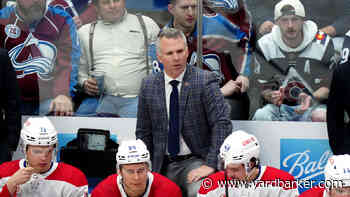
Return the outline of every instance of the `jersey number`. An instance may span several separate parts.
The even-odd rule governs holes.
[[[348,61],[349,53],[349,48],[344,48],[342,51],[342,58],[340,64],[342,64]]]

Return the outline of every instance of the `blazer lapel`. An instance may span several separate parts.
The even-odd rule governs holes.
[[[179,104],[179,131],[182,132],[183,124],[184,113],[186,108],[187,100],[190,89],[191,80],[190,82],[191,76],[191,69],[189,65],[187,65],[185,73],[183,79],[183,83],[181,87],[180,97]]]
[[[163,128],[167,128],[164,132],[168,133],[168,119],[166,103],[165,92],[165,84],[164,75],[163,73],[160,75],[158,75],[156,83],[157,91],[157,95],[154,95],[158,101],[157,105],[162,106],[160,107],[161,109],[160,114],[155,114],[160,117],[165,121],[160,121],[164,123]],[[156,124],[158,124],[157,122]]]

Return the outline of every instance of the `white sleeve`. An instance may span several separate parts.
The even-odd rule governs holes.
[[[88,29],[90,28],[90,24],[82,27],[78,30],[78,35],[80,43],[81,48],[80,49],[81,53],[79,65],[78,77],[78,81],[79,85],[83,86],[84,81],[88,79],[90,66],[89,65],[91,64],[90,60],[89,41],[89,33]]]

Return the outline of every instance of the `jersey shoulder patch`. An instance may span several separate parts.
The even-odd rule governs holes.
[[[315,36],[315,42],[319,44],[324,45],[326,44],[328,39],[329,39],[327,34],[321,31],[318,31]]]

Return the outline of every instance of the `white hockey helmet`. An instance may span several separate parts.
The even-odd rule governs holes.
[[[27,149],[27,145],[47,146],[54,145],[57,147],[58,140],[57,137],[57,132],[51,121],[46,117],[32,117],[34,118],[30,118],[25,122],[21,131],[21,138],[23,142],[23,152],[25,153]]]
[[[233,132],[224,140],[224,141],[220,149],[220,153],[219,155],[221,159],[224,164],[224,168],[226,168],[228,164],[244,164],[244,165],[246,169],[248,173],[249,171],[249,162],[252,161],[252,158],[255,158],[255,161],[259,161],[258,160],[260,149],[260,147],[257,138],[253,135],[249,134],[242,130],[238,130]]]
[[[344,155],[334,155],[329,158],[324,170],[325,180],[326,180],[325,185],[328,188],[332,186],[337,187],[349,187],[350,185],[350,155],[346,154]]]
[[[127,164],[144,163],[144,162],[148,164],[150,171],[151,167],[150,154],[146,146],[142,140],[138,139],[136,140],[128,140],[122,141],[121,145],[119,146],[118,151],[116,155],[117,169],[120,169],[120,165]]]

